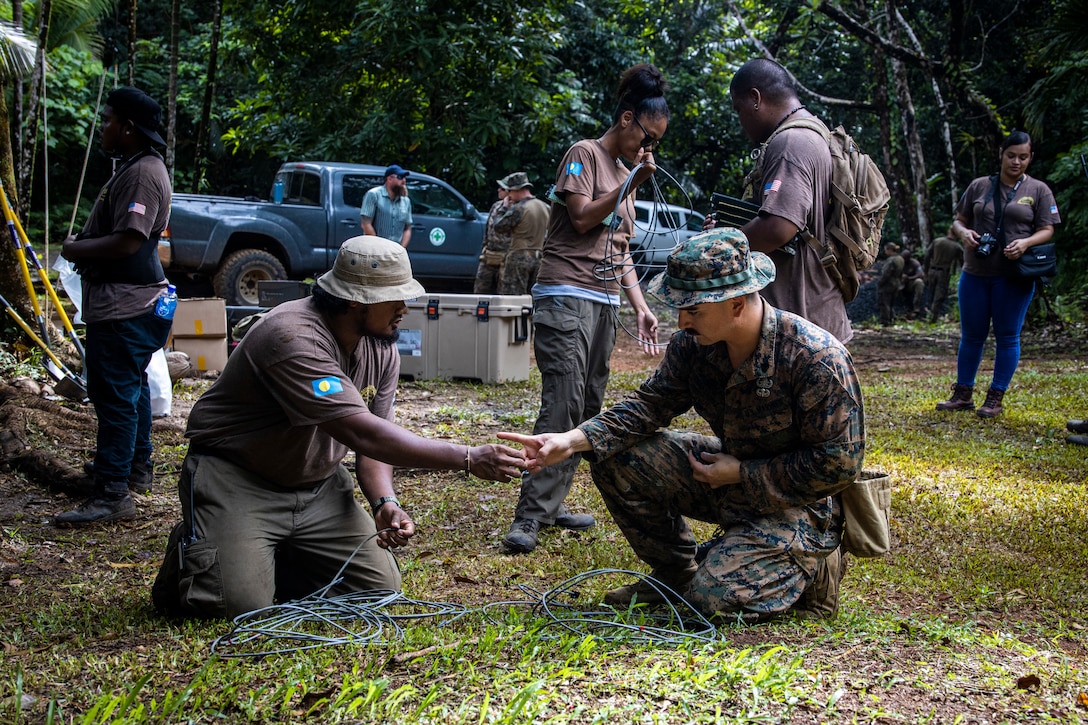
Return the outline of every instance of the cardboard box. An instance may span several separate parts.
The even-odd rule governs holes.
[[[311,289],[310,285],[306,282],[291,280],[261,280],[257,282],[258,304],[262,307],[270,308],[287,301],[303,298],[309,296]]]
[[[227,362],[227,337],[174,337],[173,342],[173,350],[187,353],[190,359],[190,363],[193,369],[203,371],[221,371]]]
[[[402,323],[398,348],[401,355],[401,375],[415,379],[450,378],[476,379],[488,384],[526,380],[529,375],[532,300],[531,296],[432,294],[407,303],[409,310]]]
[[[227,333],[226,307],[225,300],[218,298],[179,298],[173,321],[172,333],[175,338],[182,337],[226,337]]]

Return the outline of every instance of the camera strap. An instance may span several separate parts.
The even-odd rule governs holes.
[[[1003,224],[1005,207],[1013,200],[1020,186],[1026,177],[1023,173],[1006,196],[1004,204],[999,206],[996,201],[994,202],[995,210],[995,221],[996,227],[994,236],[1000,248],[1004,248],[1005,244]],[[1000,175],[996,174],[991,177],[992,181],[991,189],[986,201],[995,198],[999,183]]]

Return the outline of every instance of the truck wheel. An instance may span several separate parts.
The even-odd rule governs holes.
[[[284,266],[273,254],[262,250],[250,249],[242,249],[234,252],[227,256],[215,274],[213,282],[216,295],[225,299],[227,304],[233,306],[255,306],[259,304],[257,285],[258,281],[284,279],[287,275]]]

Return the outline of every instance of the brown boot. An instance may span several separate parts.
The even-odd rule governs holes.
[[[673,598],[669,592],[660,588],[645,580],[641,579],[632,584],[619,587],[608,591],[603,598],[603,603],[615,607],[630,607],[632,602],[650,605],[663,603]],[[682,598],[688,586],[694,577],[697,570],[697,564],[692,560],[683,569],[666,571],[654,570],[650,576],[658,582],[665,585]]]
[[[961,385],[957,383],[952,386],[953,393],[950,399],[936,405],[936,410],[973,410],[975,407],[973,403],[973,386]]]
[[[814,579],[791,610],[797,617],[805,619],[822,619],[835,617],[838,613],[840,584],[846,568],[846,561],[840,546],[827,557],[819,562]]]
[[[988,389],[986,399],[983,405],[975,411],[978,416],[985,418],[993,418],[1000,414],[1002,410],[1002,401],[1005,391],[993,389],[992,387]]]

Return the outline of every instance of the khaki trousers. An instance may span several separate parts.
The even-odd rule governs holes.
[[[304,597],[331,583],[343,566],[342,581],[330,590],[330,594],[377,589],[400,590],[401,574],[393,554],[377,545],[374,519],[354,498],[355,480],[344,466],[316,486],[304,489],[281,489],[220,458],[189,452],[184,462],[179,484],[183,521],[174,528],[153,592],[156,607],[168,613],[193,616],[228,618],[270,605]]]

